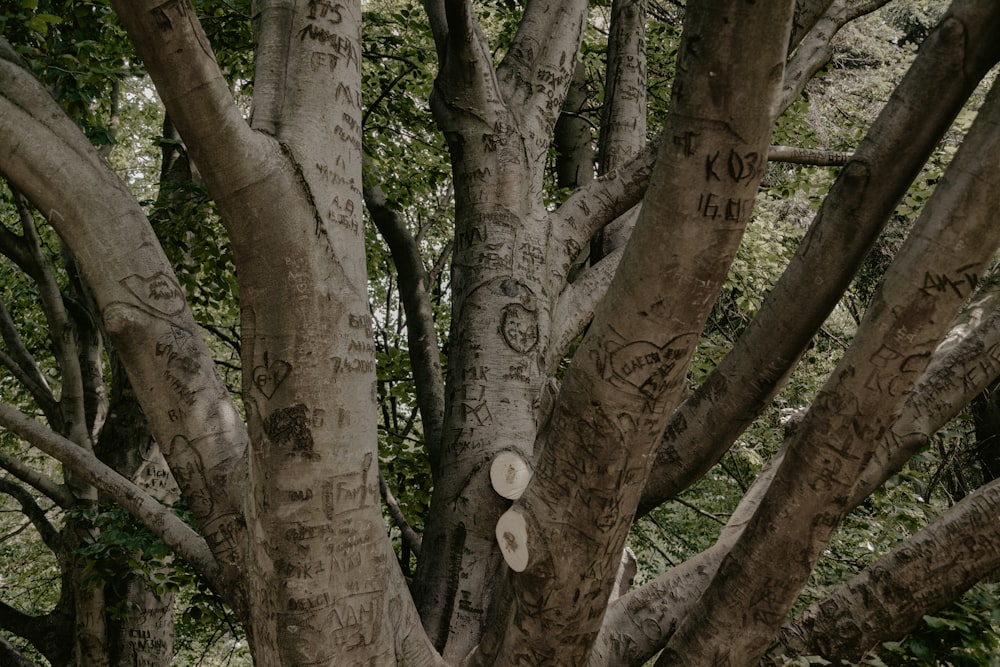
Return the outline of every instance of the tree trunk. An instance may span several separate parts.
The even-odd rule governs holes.
[[[489,471],[496,455],[509,451],[522,460],[532,462],[539,416],[535,413],[546,376],[545,353],[549,343],[552,311],[558,293],[553,289],[569,266],[546,268],[553,244],[542,194],[544,159],[554,125],[573,74],[586,3],[576,2],[529,7],[524,28],[497,72],[468,6],[447,13],[448,37],[438,37],[446,52],[431,106],[448,142],[455,181],[456,225],[452,270],[452,309],[445,417],[440,461],[434,464],[435,488],[414,589],[426,629],[445,659],[458,662],[476,646],[502,567],[495,534],[496,521],[509,503],[492,488]],[[470,104],[483,112],[469,115]],[[534,53],[535,43],[546,43]]]
[[[70,521],[64,531],[64,538],[67,549],[64,564],[66,572],[63,578],[63,585],[69,588],[74,616],[73,644],[75,665],[101,667],[110,667],[110,645],[108,639],[105,595],[99,580],[95,581],[91,573],[92,565],[88,558],[76,552],[87,546],[96,536],[96,532],[83,520]]]
[[[119,613],[109,614],[107,620],[110,651],[110,664],[114,667],[167,667],[172,662],[174,639],[173,592],[166,590],[159,594],[149,585],[149,579],[155,572],[133,572],[126,562],[121,562],[120,576],[108,582],[105,592],[107,603],[118,607]],[[158,447],[150,434],[141,410],[117,357],[112,356],[113,379],[109,413],[98,448],[99,456],[122,475],[134,481],[136,485],[167,506],[171,505],[180,498],[177,486]],[[139,559],[139,553],[131,556]]]
[[[173,437],[167,458],[183,490],[203,477],[218,478],[195,513],[203,522],[226,520],[205,530],[219,558],[249,574],[241,581],[247,604],[239,606],[257,662],[266,664],[389,664],[428,654],[424,638],[413,632],[417,619],[382,525],[377,466],[373,348],[361,215],[360,72],[360,3],[326,4],[301,1],[294,12],[278,4],[261,4],[257,18],[257,69],[252,127],[244,125],[188,4],[156,8],[153,3],[120,3],[117,7],[159,89],[173,92],[166,105],[220,210],[229,233],[238,270],[241,304],[241,350],[249,442],[244,459],[204,460],[212,441],[186,434]],[[154,434],[178,432],[150,419]],[[145,35],[157,35],[159,49]]]
[[[581,114],[588,99],[586,68],[583,62],[578,62],[560,115],[554,129],[553,144],[556,151],[556,164],[557,186],[562,189],[574,189],[591,181],[594,176],[594,155],[591,125]]]
[[[688,387],[688,365],[743,235],[765,166],[774,119],[797,80],[783,75],[789,46],[848,6],[844,1],[690,2],[664,139],[628,165],[614,165],[643,132],[628,104],[642,87],[642,2],[614,2],[614,69],[601,165],[616,168],[551,212],[544,188],[550,139],[572,82],[589,4],[581,0],[530,1],[499,67],[470,0],[426,1],[439,59],[431,107],[450,151],[456,205],[445,391],[417,243],[362,174],[361,1],[263,0],[253,3],[256,58],[252,120],[244,121],[188,0],[112,0],[223,218],[238,270],[243,384],[238,403],[222,381],[142,209],[72,124],[0,44],[0,152],[4,174],[36,203],[75,254],[156,440],[202,535],[195,534],[145,492],[106,467],[87,450],[101,416],[85,391],[97,376],[66,336],[54,344],[66,377],[63,404],[38,393],[69,441],[1,402],[0,423],[66,463],[72,489],[87,503],[98,489],[125,505],[197,568],[237,611],[256,662],[265,665],[491,666],[638,663],[666,644],[658,664],[753,664],[767,649],[830,535],[862,486],[886,470],[868,465],[881,447],[890,461],[905,448],[893,439],[919,378],[968,290],[935,291],[935,276],[979,275],[998,239],[986,215],[997,207],[997,94],[992,95],[889,274],[852,347],[804,420],[745,497],[714,547],[613,605],[627,534],[637,512],[680,490],[716,460],[780,384],[838,295],[903,188],[977,78],[996,60],[996,11],[972,0],[959,0],[870,138],[854,155],[741,353],[677,413]],[[367,297],[363,198],[413,286],[405,294],[420,402],[434,487],[412,600],[385,529],[379,495],[373,327]],[[900,551],[844,599],[897,598],[902,586],[926,585],[928,607],[961,589],[996,558],[983,517],[994,511],[991,488]],[[81,661],[105,664],[99,593],[70,585],[62,612],[78,621]],[[595,231],[633,206],[649,182],[628,246],[588,268],[581,258]],[[121,662],[167,643],[166,614],[126,627],[112,648]],[[945,558],[938,539],[959,540],[957,577],[932,581]],[[153,456],[122,467],[140,480],[159,480]],[[826,40],[815,35],[796,72],[808,71]],[[59,324],[57,282],[48,281],[50,322]],[[811,619],[833,610],[828,628],[840,629],[844,612],[830,603]],[[559,368],[566,349],[590,325],[568,367]],[[876,640],[866,627],[852,635],[859,644]],[[946,101],[925,109],[928,89]],[[899,607],[902,623],[921,610]]]

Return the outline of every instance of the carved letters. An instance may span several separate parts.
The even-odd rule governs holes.
[[[690,350],[695,334],[682,334],[660,346],[648,341],[637,341],[623,345],[609,347],[607,355],[596,359],[598,370],[605,379],[622,388],[631,387],[647,398],[655,401],[668,391],[678,386],[685,381],[685,362]]]
[[[143,309],[154,315],[172,317],[181,313],[185,307],[185,299],[182,291],[175,279],[162,272],[158,272],[146,277],[133,274],[122,280],[121,284],[136,298]]]

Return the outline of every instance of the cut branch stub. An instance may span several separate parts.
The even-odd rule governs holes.
[[[491,465],[490,474],[491,482],[494,489],[500,496],[512,500],[520,498],[532,476],[532,471],[527,462],[516,452],[508,450],[498,454]]]
[[[500,517],[496,526],[496,537],[502,554],[508,566],[515,572],[523,572],[527,567],[529,560],[527,522],[524,514],[512,507]]]

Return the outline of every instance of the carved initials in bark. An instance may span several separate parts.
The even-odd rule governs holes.
[[[611,346],[603,359],[598,360],[598,367],[603,377],[618,387],[632,387],[648,398],[655,399],[684,379],[678,371],[677,366],[678,361],[685,362],[690,341],[696,334],[685,334],[674,338],[662,346],[646,341],[637,341],[615,348]]]
[[[270,363],[265,352],[264,364],[254,368],[253,377],[254,386],[267,398],[271,398],[292,371],[292,366],[287,362],[279,360]]]
[[[180,287],[174,279],[162,272],[157,272],[150,276],[144,277],[137,275],[131,275],[121,281],[122,285],[138,299],[140,305],[145,311],[157,316],[174,317],[185,309],[185,300]]]

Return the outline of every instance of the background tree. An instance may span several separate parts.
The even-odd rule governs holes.
[[[997,191],[995,94],[986,99],[876,291],[859,301],[856,335],[809,407],[753,482],[713,545],[610,603],[634,519],[683,492],[707,473],[773,400],[850,283],[910,184],[999,55],[997,10],[959,0],[928,34],[913,62],[852,156],[805,146],[768,148],[783,112],[829,59],[834,34],[883,2],[695,2],[669,11],[652,3],[616,2],[606,13],[583,2],[425,3],[426,28],[394,28],[417,17],[414,7],[312,1],[255,2],[253,92],[218,45],[234,37],[203,28],[223,19],[208,5],[122,1],[113,5],[169,115],[161,173],[204,184],[226,230],[223,238],[209,215],[179,215],[174,235],[146,210],[14,52],[6,45],[0,62],[0,171],[46,217],[77,268],[112,355],[92,355],[94,368],[122,364],[149,431],[161,449],[196,530],[93,455],[97,439],[78,398],[74,418],[45,413],[47,427],[6,403],[0,423],[68,469],[68,477],[129,510],[228,602],[243,628],[257,664],[754,664],[761,658],[822,652],[828,659],[855,655],[909,630],[997,566],[994,483],[960,502],[799,616],[788,618],[840,522],[996,376],[991,290],[979,290],[998,240],[988,221]],[[771,157],[845,165],[768,296],[733,330],[718,364],[690,364],[725,322],[717,298],[733,294],[732,268]],[[587,68],[594,65],[594,31],[607,30],[597,178],[591,178],[585,131]],[[644,106],[655,110],[668,97],[648,83],[649,62],[672,72],[668,101],[657,138],[642,149],[645,124],[626,120]],[[228,249],[238,277],[238,331],[218,293],[227,290]],[[213,361],[223,340],[239,357],[235,391]],[[59,347],[86,340],[49,317],[58,359],[76,358]],[[413,158],[428,167],[418,180],[394,178],[396,161]],[[372,73],[374,95],[362,94],[365,57],[394,63]],[[404,374],[403,335],[413,382],[388,373],[376,383],[375,360]],[[394,265],[371,283],[378,307],[369,302],[366,262]],[[221,320],[200,328],[191,306],[214,305]],[[426,98],[440,135],[405,120],[417,117]],[[433,51],[438,73],[431,87],[414,75]],[[61,14],[29,13],[36,32],[61,23]],[[78,364],[60,360],[61,405]],[[368,237],[361,209],[367,207],[389,254]],[[399,488],[429,471],[431,496]],[[383,28],[366,52],[360,37],[362,20]],[[54,284],[47,302],[58,305],[67,289]],[[162,187],[160,210],[179,206]],[[439,136],[444,136],[450,176],[442,166]]]

